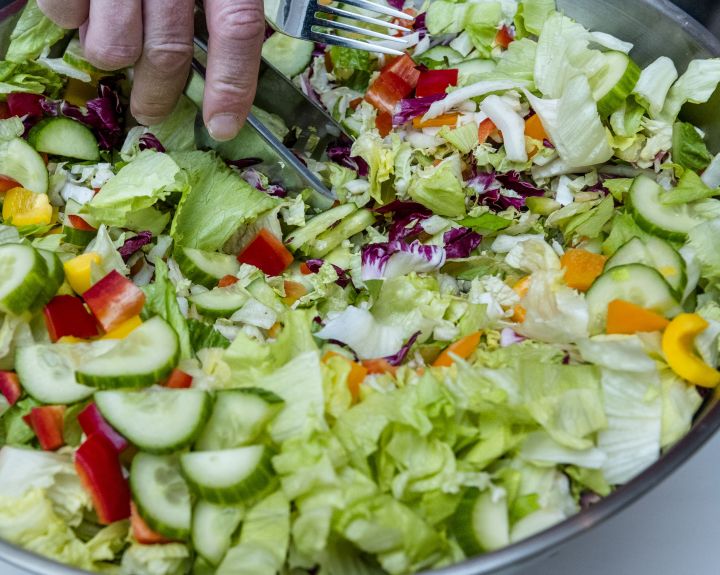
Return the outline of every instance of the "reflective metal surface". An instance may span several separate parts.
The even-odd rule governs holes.
[[[679,467],[701,447],[720,427],[720,395],[708,399],[698,416],[691,431],[658,461],[635,479],[593,507],[538,535],[498,551],[474,558],[447,568],[434,571],[432,575],[509,575],[527,567],[534,560],[581,533],[585,532],[627,506],[649,491]],[[635,44],[634,58],[643,66],[659,55],[669,55],[682,71],[691,58],[720,56],[720,41],[681,10],[665,0],[557,0],[561,9],[588,27],[614,34]],[[0,541],[0,558],[30,572],[45,575],[77,575],[81,572]],[[711,102],[702,106],[688,106],[683,114],[708,132],[715,152],[720,151],[720,94],[716,94]]]

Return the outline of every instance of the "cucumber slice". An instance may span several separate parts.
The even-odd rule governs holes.
[[[448,46],[436,46],[424,52],[414,59],[419,64],[423,64],[432,69],[437,68],[454,67],[465,59],[461,53]]]
[[[185,448],[194,442],[201,430],[210,410],[210,400],[205,391],[194,389],[163,389],[159,390],[125,391],[103,391],[95,393],[95,401],[104,418],[122,435],[145,452],[159,454],[168,453]]]
[[[65,278],[63,266],[61,261],[55,253],[47,250],[37,249],[38,254],[42,257],[45,262],[47,269],[47,277],[44,285],[30,309],[34,311],[38,310],[47,304],[57,293]]]
[[[607,262],[605,266],[605,271],[625,264],[638,263],[646,265],[657,270],[678,294],[682,294],[687,281],[685,260],[670,244],[659,238],[649,237],[644,240],[637,238],[632,239],[622,246],[618,250]]]
[[[34,192],[44,194],[48,192],[49,176],[47,168],[41,156],[24,140],[16,137],[0,147],[0,174],[13,178],[25,188]]]
[[[282,409],[284,402],[280,397],[264,389],[252,388],[225,390],[217,393],[212,413],[195,446],[197,450],[205,451],[229,449],[246,445],[255,441],[262,432],[269,421]]]
[[[62,228],[66,243],[83,248],[90,244],[91,241],[96,238],[97,233],[96,231],[76,229],[70,225],[66,224]]]
[[[472,76],[476,76],[489,73],[496,69],[496,65],[494,60],[477,58],[457,63],[452,66],[458,70],[458,84],[462,85],[464,83]]]
[[[177,336],[172,327],[160,317],[154,317],[145,322],[103,355],[89,361],[77,372],[78,382],[104,389],[131,387],[144,387],[154,384],[166,377],[177,364],[179,357],[179,344]]]
[[[199,312],[206,316],[215,318],[220,317],[228,317],[243,306],[248,301],[249,297],[245,289],[232,284],[231,286],[216,288],[204,293],[193,295],[188,298],[190,302],[194,304]]]
[[[603,68],[589,80],[593,95],[597,103],[600,116],[607,117],[622,106],[635,87],[640,77],[641,70],[628,55],[621,52],[612,51],[603,53],[605,64]]]
[[[271,451],[265,446],[256,445],[226,450],[185,453],[180,458],[181,469],[189,485],[201,498],[213,503],[224,504],[233,504],[255,500],[274,488],[274,480],[271,462]]]
[[[640,264],[627,264],[610,269],[598,277],[586,294],[586,298],[589,308],[592,334],[596,334],[604,331],[607,315],[607,308],[609,303],[614,300],[623,300],[672,318],[682,311],[675,294],[673,290],[660,273],[653,268]]]
[[[316,238],[335,224],[355,212],[357,208],[353,203],[348,204],[342,204],[317,215],[307,222],[305,226],[297,229],[287,238],[286,244],[290,250],[295,251]]]
[[[32,247],[22,244],[5,244],[0,246],[0,311],[7,313],[18,315],[29,310],[44,290],[48,272],[47,266],[43,257]]]
[[[96,391],[94,388],[79,384],[74,371],[81,361],[87,361],[89,356],[98,355],[113,346],[107,342],[98,341],[90,344],[39,344],[18,348],[15,357],[15,367],[22,386],[29,395],[40,402],[48,404],[69,404],[81,401],[92,395]]]
[[[491,491],[481,491],[476,488],[471,488],[464,494],[456,511],[451,520],[451,529],[457,541],[467,556],[471,556],[501,548],[507,546],[510,542],[510,531],[507,501],[505,497],[498,497],[494,499]]]
[[[662,187],[654,181],[646,176],[639,176],[634,182],[628,195],[629,206],[635,220],[641,228],[649,233],[668,240],[684,242],[689,231],[706,220],[691,204],[663,205],[660,198],[664,191]]]
[[[291,37],[275,31],[264,43],[262,49],[262,57],[270,64],[285,75],[291,78],[303,72],[311,62],[314,45],[312,42]]]
[[[28,134],[28,141],[37,151],[54,155],[90,161],[98,161],[100,157],[97,140],[91,130],[77,121],[61,117],[44,119],[34,126]]]
[[[186,248],[177,246],[173,255],[182,273],[193,282],[209,288],[215,287],[220,279],[227,275],[235,275],[240,268],[240,264],[235,256],[219,253],[208,252],[192,248]]]
[[[189,489],[180,472],[177,460],[174,456],[159,456],[140,452],[134,456],[130,474],[130,486],[134,502],[140,515],[151,529],[166,537],[174,539],[186,539],[190,536],[191,518],[191,501]]]
[[[326,231],[316,238],[307,246],[302,250],[313,258],[321,258],[338,246],[345,240],[363,231],[375,222],[375,215],[370,209],[360,209],[345,218],[332,228]]]
[[[103,72],[91,64],[85,57],[79,38],[74,37],[69,43],[63,55],[63,60],[70,65],[89,74],[103,74]]]
[[[244,508],[240,506],[217,505],[201,500],[194,506],[192,524],[192,542],[197,553],[214,566],[219,565],[232,544],[232,538],[240,523],[245,513]]]

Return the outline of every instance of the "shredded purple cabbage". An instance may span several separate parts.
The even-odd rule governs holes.
[[[327,343],[329,343],[345,349],[350,352],[353,356],[355,362],[360,362],[359,356],[357,354],[349,345],[341,341],[334,339],[326,339]]]
[[[534,196],[543,196],[545,191],[531,183],[521,179],[521,176],[518,172],[512,171],[504,174],[496,174],[495,176],[498,181],[505,188],[513,191],[525,197]]]
[[[424,12],[416,16],[413,27],[414,30],[423,33],[427,34],[426,17],[426,13]],[[422,39],[422,33],[421,36]]]
[[[500,347],[506,347],[523,342],[526,338],[518,334],[510,328],[505,328],[501,331],[500,338]]]
[[[128,261],[133,254],[152,241],[152,233],[149,231],[141,231],[135,236],[126,240],[123,245],[118,250],[124,261]]]
[[[160,152],[165,152],[165,148],[155,135],[149,132],[147,132],[139,137],[139,149],[142,150],[151,149]]]
[[[313,46],[312,56],[314,57],[318,56],[322,56],[325,54],[327,45],[323,43],[318,42],[314,42],[314,48]]]
[[[497,211],[501,211],[512,207],[519,210],[525,207],[525,198],[532,196],[543,196],[545,192],[529,182],[522,180],[519,173],[514,171],[503,174],[490,172],[477,174],[464,184],[475,191],[481,204],[488,206]],[[515,193],[516,195],[502,194],[502,188]]]
[[[420,98],[412,98],[404,99],[400,101],[392,120],[393,126],[400,126],[410,121],[416,117],[425,114],[433,103],[445,98],[446,94],[437,94]]]
[[[405,3],[405,0],[387,0],[387,4],[396,9],[402,11],[403,8]]]
[[[254,187],[258,190],[266,193],[271,196],[276,197],[283,198],[287,196],[287,190],[282,186],[278,184],[269,183],[265,185],[261,174],[253,168],[249,168],[244,170],[241,176],[246,182]]]
[[[422,244],[416,240],[409,244],[402,241],[371,244],[363,247],[361,258],[361,276],[363,280],[380,279],[386,279],[403,275],[413,272],[421,273],[434,271],[441,268],[446,260],[445,249],[439,246]]]
[[[450,229],[443,235],[443,239],[445,246],[446,257],[449,259],[460,259],[469,257],[472,251],[481,243],[482,239],[481,235],[468,228],[462,227]]]
[[[338,277],[335,283],[342,288],[344,288],[351,283],[351,279],[347,270],[333,264],[331,264]],[[311,259],[304,262],[313,273],[317,273],[325,261],[321,259]]]
[[[543,144],[546,148],[551,149],[555,149],[555,147],[552,142],[548,139],[544,139],[543,142]]]
[[[403,216],[394,221],[389,230],[389,241],[393,242],[405,239],[419,235],[424,231],[421,223],[430,217],[430,214],[422,212],[418,213],[413,212]]]
[[[405,361],[410,350],[419,336],[421,332],[419,331],[412,335],[409,339],[396,354],[391,355],[383,358],[385,360],[389,363],[394,366],[399,366]]]
[[[361,177],[366,177],[369,171],[369,167],[365,160],[358,156],[351,156],[352,143],[343,140],[339,140],[327,148],[327,157],[333,162],[356,172]]]

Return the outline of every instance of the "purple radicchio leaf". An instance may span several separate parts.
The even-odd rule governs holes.
[[[427,34],[426,17],[426,13],[424,12],[415,17],[415,22],[414,20],[413,28],[415,31]]]
[[[387,0],[388,5],[389,5],[397,10],[402,10],[404,6],[405,2],[405,0]]]
[[[500,347],[507,347],[525,341],[525,337],[518,334],[510,328],[505,328],[501,331],[500,338]]]
[[[416,236],[423,232],[422,222],[431,216],[427,213],[410,213],[395,220],[390,227],[389,232],[389,241],[394,242]]]
[[[361,276],[363,280],[384,279],[401,276],[413,272],[421,273],[433,271],[442,267],[446,261],[445,249],[439,246],[431,245],[424,245],[417,241],[407,244],[401,241],[371,244],[364,247],[362,251],[361,262]]]
[[[313,48],[312,55],[313,57],[320,56],[324,56],[327,46],[326,44],[318,42],[314,42],[314,46]]]
[[[398,366],[402,364],[405,360],[410,350],[419,336],[421,332],[419,331],[412,335],[409,339],[396,354],[391,355],[383,358],[389,363],[394,366]]]
[[[411,98],[400,100],[392,119],[393,126],[400,126],[410,121],[416,117],[425,114],[433,103],[445,98],[446,94],[438,94],[419,98]]]
[[[142,152],[142,150],[151,149],[160,152],[165,152],[165,148],[155,135],[149,132],[147,132],[140,136],[139,141],[139,148]]]
[[[338,277],[339,278],[334,282],[343,289],[352,282],[347,270],[333,264],[331,264]],[[317,273],[325,261],[321,259],[310,259],[305,261],[306,266],[314,273]]]
[[[524,197],[537,196],[543,196],[545,192],[533,184],[522,179],[519,173],[514,171],[511,171],[504,174],[496,174],[496,178],[504,188],[511,190]]]
[[[544,147],[548,148],[549,149],[555,149],[555,147],[552,142],[548,139],[544,139],[543,142]]]
[[[339,340],[333,339],[327,339],[326,342],[337,346],[347,350],[352,354],[355,362],[360,362],[359,356],[357,354],[349,345]]]
[[[358,156],[351,156],[351,151],[352,143],[340,140],[327,147],[327,157],[333,162],[356,172],[361,177],[366,177],[369,171],[369,167],[365,160]]]
[[[246,182],[254,187],[258,190],[266,193],[271,196],[276,197],[283,198],[287,196],[287,192],[284,187],[278,184],[269,183],[266,185],[260,173],[252,167],[243,171],[241,176]]]
[[[141,231],[135,236],[126,240],[122,246],[118,250],[124,261],[127,262],[133,254],[152,241],[152,233],[149,231]]]
[[[460,259],[469,257],[471,252],[481,243],[482,239],[481,235],[468,228],[461,227],[451,229],[444,233],[443,238],[445,246],[446,257],[449,259]]]
[[[310,79],[312,68],[310,67],[297,77],[300,85],[301,90],[306,97],[319,107],[324,108],[323,104],[314,88],[312,86]]]
[[[503,174],[489,173],[478,173],[464,184],[475,191],[481,204],[486,205],[497,211],[501,211],[512,207],[519,210],[525,207],[525,198],[531,196],[543,196],[545,191],[522,179],[517,172],[510,172]],[[508,190],[511,194],[503,194],[501,188]]]

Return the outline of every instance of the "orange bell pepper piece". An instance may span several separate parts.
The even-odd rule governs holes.
[[[606,327],[606,334],[624,334],[629,335],[642,332],[647,332],[662,331],[669,325],[669,321],[664,317],[652,311],[623,300],[613,300],[608,305],[608,309]]]
[[[369,374],[381,374],[388,373],[395,375],[397,368],[391,364],[386,360],[382,358],[377,359],[363,360],[362,364],[367,370]]]
[[[517,294],[521,298],[525,297],[529,291],[531,276],[529,275],[519,280],[512,288]],[[513,309],[513,315],[510,319],[517,323],[521,323],[525,321],[526,315],[526,310],[522,305],[518,304]]]
[[[298,282],[293,281],[289,280],[285,280],[284,283],[285,296],[282,301],[288,306],[290,306],[298,300],[308,293],[304,285]]]
[[[443,350],[433,363],[433,367],[447,367],[453,364],[455,360],[454,355],[466,360],[477,348],[480,341],[481,332],[478,331],[470,334],[449,345],[445,350]]]
[[[485,143],[492,133],[496,131],[497,128],[493,121],[488,118],[481,122],[478,128],[478,138],[479,144]]]
[[[539,116],[536,113],[526,120],[525,127],[525,135],[536,140],[542,141],[549,139],[544,127]]]
[[[456,113],[451,113],[438,116],[434,118],[423,121],[422,116],[413,117],[413,127],[420,129],[428,127],[456,126],[459,115]]]
[[[350,364],[350,371],[347,377],[347,384],[354,402],[359,398],[359,392],[360,386],[368,374],[368,369],[363,365],[349,359],[340,354],[329,350],[323,357],[322,361],[325,363],[333,357],[338,357]]]
[[[602,255],[593,253],[582,249],[569,249],[561,258],[561,264],[565,271],[564,279],[567,285],[572,288],[582,292],[587,291],[598,276],[602,274],[607,258],[608,257]]]

